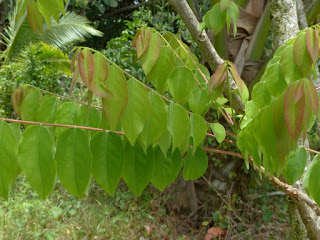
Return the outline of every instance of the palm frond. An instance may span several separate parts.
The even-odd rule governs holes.
[[[65,17],[62,16],[58,24],[52,17],[51,27],[44,23],[44,29],[43,33],[37,32],[33,32],[29,24],[26,14],[22,16],[15,22],[18,11],[16,8],[11,15],[9,21],[9,26],[5,28],[3,36],[3,43],[6,47],[6,50],[1,53],[0,58],[3,62],[5,64],[10,60],[18,56],[18,53],[26,47],[33,43],[42,42],[59,47],[67,46],[76,42],[83,41],[91,36],[101,36],[104,34],[89,25],[90,23],[87,19],[72,12],[67,13]]]
[[[103,33],[90,26],[90,22],[84,17],[77,14],[73,12],[68,12],[65,17],[62,17],[58,23],[52,19],[51,28],[46,25],[44,27],[44,31],[40,36],[42,41],[48,44],[54,45],[58,47],[66,46],[66,45],[80,41],[84,41],[91,36],[102,36]]]

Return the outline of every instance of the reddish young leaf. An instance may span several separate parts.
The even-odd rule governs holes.
[[[21,117],[21,108],[23,99],[27,96],[28,93],[32,86],[25,84],[16,89],[12,95],[11,99],[14,110],[19,117]]]
[[[294,99],[295,101],[293,102],[297,103],[301,98],[304,92],[304,81],[299,81],[296,88],[295,89],[295,94]]]
[[[312,60],[310,55],[307,49],[306,34],[307,33],[301,33],[297,38],[294,43],[293,50],[293,54],[294,60],[298,68],[304,77],[308,77],[311,73],[312,69]]]
[[[295,93],[297,86],[299,82],[294,82],[293,84],[289,85],[288,89],[286,91],[284,99],[284,107],[283,111],[285,123],[286,127],[293,142],[296,142],[301,132],[305,115],[305,96],[304,91],[301,98],[295,103]]]
[[[79,75],[79,70],[80,69],[76,68],[73,75],[72,80],[70,87],[70,93],[72,93],[75,83]]]
[[[110,97],[112,94],[105,86],[109,73],[109,68],[106,60],[103,55],[99,53],[96,53],[93,55],[94,63],[93,79],[89,89],[96,95],[105,98]]]
[[[140,33],[137,38],[136,43],[136,47],[137,57],[140,58],[146,51],[150,44],[150,40],[152,32],[153,31],[149,28],[144,28]]]
[[[80,49],[77,49],[74,54],[71,60],[70,67],[71,65],[71,73],[75,71],[76,60],[78,57],[78,56]]]
[[[306,32],[306,43],[307,49],[314,64],[318,59],[319,53],[319,31],[317,30],[313,30],[312,28],[308,28]]]
[[[157,33],[153,33],[151,29],[149,27],[149,31],[151,35],[150,38],[147,48],[140,57],[139,59],[141,63],[143,69],[146,75],[152,70],[158,59],[160,55],[161,47],[161,39]]]
[[[241,97],[243,102],[246,103],[249,97],[249,93],[247,87],[241,78],[234,64],[230,62],[229,63],[229,69],[236,83]]]
[[[317,91],[315,85],[310,80],[306,79],[304,81],[305,89],[305,93],[307,98],[306,101],[309,101],[310,105],[311,105],[316,116],[318,116],[319,103]]]
[[[81,77],[86,86],[90,89],[93,79],[94,65],[94,60],[93,56],[91,52],[88,48],[85,48],[79,52],[78,59],[78,66],[80,74]]]
[[[278,158],[283,161],[280,163],[284,163],[282,165],[283,167],[285,162],[284,160],[287,155],[291,150],[293,145],[293,141],[292,141],[288,131],[286,125],[284,118],[283,110],[284,106],[284,99],[285,95],[283,93],[276,101],[273,105],[273,124],[277,137],[277,146]]]
[[[224,62],[222,65],[221,63],[215,72],[211,77],[208,83],[208,91],[211,92],[213,88],[216,88],[221,85],[221,84],[225,79],[226,78],[227,66]]]

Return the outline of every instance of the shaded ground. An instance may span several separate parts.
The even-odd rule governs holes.
[[[204,239],[208,229],[214,226],[229,229],[226,239],[288,239],[288,224],[285,197],[280,195],[266,196],[274,189],[264,186],[254,190],[245,201],[236,196],[219,196],[224,199],[218,209],[211,209],[209,202],[202,205],[197,215],[184,212],[180,212],[170,209],[170,189],[164,193],[160,193],[152,187],[148,188],[141,197],[136,198],[123,186],[117,189],[115,196],[112,198],[102,191],[99,187],[92,183],[88,197],[80,200],[72,196],[58,183],[54,192],[46,201],[42,201],[27,183],[23,177],[17,179],[13,193],[8,201],[0,200],[0,239],[97,239],[138,239],[143,240],[150,239]]]

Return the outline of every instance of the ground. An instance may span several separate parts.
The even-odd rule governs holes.
[[[106,239],[110,240],[135,239],[145,240],[158,239],[204,239],[208,229],[214,226],[216,227],[229,228],[227,239],[289,239],[288,234],[289,225],[286,210],[285,196],[279,195],[267,197],[267,192],[273,191],[264,187],[250,196],[251,201],[236,199],[230,205],[222,203],[219,209],[211,210],[206,206],[202,206],[203,211],[196,216],[188,216],[184,213],[170,210],[168,203],[170,199],[168,192],[161,193],[151,186],[138,198],[134,197],[128,190],[125,185],[121,183],[113,198],[103,192],[99,186],[92,182],[88,196],[80,200],[70,194],[58,182],[53,193],[46,201],[42,201],[29,185],[23,177],[19,177],[15,184],[8,201],[0,200],[0,239],[8,240],[17,239]]]

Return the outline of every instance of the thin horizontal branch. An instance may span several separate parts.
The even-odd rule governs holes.
[[[85,130],[100,131],[110,132],[114,132],[120,135],[125,135],[125,133],[117,131],[108,130],[100,129],[102,128],[97,128],[82,126],[73,125],[63,124],[58,124],[46,123],[31,121],[20,120],[12,119],[0,118],[0,122],[2,119],[3,121],[19,123],[35,125],[40,125],[58,127],[76,128],[77,128]]]

